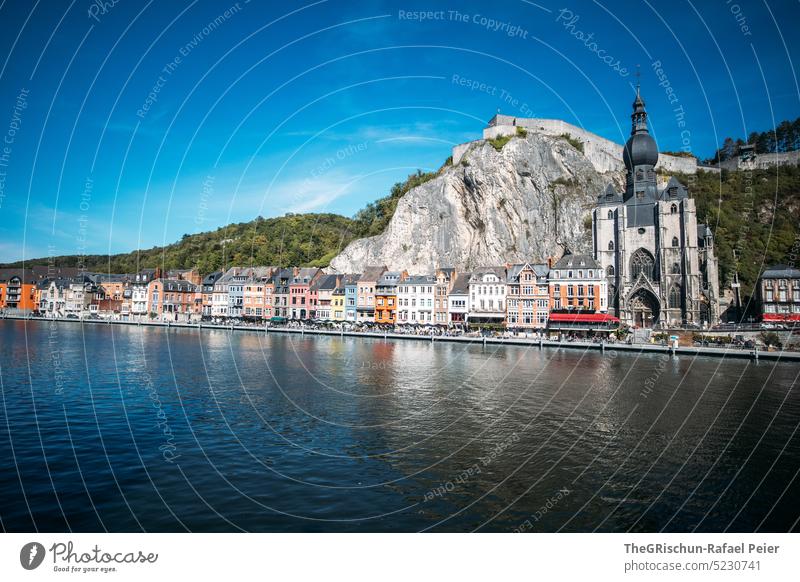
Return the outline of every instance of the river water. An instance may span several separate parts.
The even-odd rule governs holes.
[[[699,531],[785,531],[799,528],[800,412],[797,364],[591,351],[354,338],[18,321],[0,321],[2,404],[0,411],[0,523],[5,531]]]

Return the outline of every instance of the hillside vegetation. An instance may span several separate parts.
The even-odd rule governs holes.
[[[404,181],[395,184],[388,195],[369,204],[352,218],[331,214],[292,214],[266,219],[259,217],[252,221],[228,225],[212,231],[183,236],[180,241],[169,245],[114,255],[71,255],[54,257],[54,263],[61,267],[76,267],[82,264],[87,271],[119,273],[132,273],[144,268],[180,269],[196,268],[203,274],[234,265],[325,266],[354,239],[381,234],[391,219],[401,197],[413,188],[435,177],[437,172],[426,173],[419,170]],[[26,260],[28,266],[49,264],[50,258]],[[22,262],[1,265],[5,267],[22,267]]]
[[[690,193],[695,199],[699,221],[709,222],[715,235],[717,255],[719,259],[721,287],[727,287],[737,266],[734,251],[739,255],[738,270],[744,294],[749,295],[763,267],[778,263],[786,263],[791,249],[800,232],[800,168],[785,166],[749,172],[723,172],[719,175],[701,172],[694,176],[677,176],[682,182],[689,185]]]

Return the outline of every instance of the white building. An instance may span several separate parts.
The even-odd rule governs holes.
[[[496,267],[481,267],[472,272],[469,283],[469,302],[468,323],[487,323],[502,324],[506,316],[506,271],[503,266]]]
[[[397,289],[397,297],[398,301],[397,312],[397,324],[415,324],[434,325],[434,302],[436,278],[432,276],[422,275],[412,275],[399,282]]]

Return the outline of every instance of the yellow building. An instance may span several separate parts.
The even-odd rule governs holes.
[[[335,321],[343,321],[346,319],[345,296],[345,288],[342,286],[338,286],[333,292],[331,296],[331,319]]]

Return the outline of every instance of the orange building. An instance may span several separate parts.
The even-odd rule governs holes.
[[[38,309],[41,292],[39,285],[49,278],[60,278],[77,276],[79,270],[75,268],[56,268],[52,266],[35,266],[27,268],[14,268],[0,269],[0,309],[7,310],[17,310],[31,312]]]
[[[588,255],[577,255],[569,254],[562,257],[551,269],[549,275],[550,308],[552,312],[567,311],[579,311],[597,313],[607,313],[607,284],[602,270],[594,259]]]
[[[381,276],[376,283],[375,292],[375,323],[393,325],[397,322],[397,285],[407,276],[407,272],[385,271]]]
[[[154,314],[160,319],[178,321],[187,321],[201,314],[202,304],[201,293],[196,285],[186,280],[168,279],[153,279],[148,285],[147,289],[148,297],[147,302],[148,312]]]

